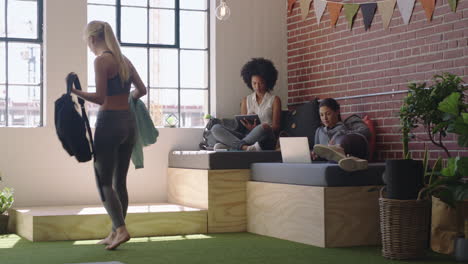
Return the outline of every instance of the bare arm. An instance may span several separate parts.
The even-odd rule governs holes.
[[[247,115],[247,106],[246,97],[244,97],[241,102],[241,115]]]
[[[278,96],[275,96],[275,97],[272,108],[272,128],[275,133],[279,131],[281,123],[281,101]]]
[[[94,63],[96,88],[96,92],[92,93],[91,92],[87,92],[73,88],[71,92],[82,98],[87,101],[97,104],[102,105],[104,102],[105,97],[107,88],[107,68],[105,59],[100,56],[95,59]]]
[[[127,58],[126,60],[130,68],[132,78],[132,82],[134,85],[136,89],[132,91],[132,96],[134,99],[138,99],[147,94],[147,90],[138,73],[132,64]]]

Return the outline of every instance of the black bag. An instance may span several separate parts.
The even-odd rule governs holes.
[[[202,150],[213,150],[214,146],[218,142],[212,134],[211,129],[214,125],[219,124],[224,126],[235,131],[239,129],[238,124],[237,126],[237,121],[233,119],[225,119],[211,118],[205,127],[205,128],[202,135],[202,139],[200,143],[199,144],[199,148]]]
[[[81,116],[76,109],[76,104],[73,100],[71,94],[71,90],[74,83],[76,89],[81,90],[81,86],[77,74],[71,73],[66,77],[67,88],[67,92],[55,101],[55,125],[57,134],[64,148],[70,156],[74,156],[80,162],[86,162],[92,159],[93,153],[94,152],[92,135],[88,119],[84,105],[84,99],[78,98],[81,110]],[[89,141],[86,135],[87,132],[89,136]]]
[[[288,113],[286,118],[284,118],[283,123],[286,126],[282,132],[283,136],[286,135],[292,137],[307,137],[309,144],[309,148],[312,149],[314,145],[315,137],[315,133],[318,127],[320,127],[321,123],[319,111],[319,103],[317,99],[312,100],[312,101],[304,103],[298,106],[293,110]]]
[[[78,77],[75,73],[69,73],[66,79],[67,87],[67,92],[55,101],[55,107],[54,118],[57,134],[62,144],[62,145],[69,155],[74,156],[80,162],[86,162],[94,158],[95,161],[95,154],[92,134],[87,114],[84,105],[84,100],[80,98],[77,99],[81,109],[81,116],[76,109],[76,104],[73,100],[71,94],[72,85],[74,85],[76,89],[81,90],[81,86]],[[105,199],[100,179],[95,169],[95,176],[101,201],[105,201]],[[89,137],[89,141],[86,135],[87,133]]]

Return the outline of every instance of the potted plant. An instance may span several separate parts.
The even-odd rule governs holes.
[[[2,190],[0,190],[0,234],[6,234],[7,232],[8,220],[8,216],[9,215],[5,214],[9,208],[11,208],[12,205],[14,201],[13,192],[13,190],[9,188],[6,187]],[[0,175],[0,177],[0,183],[2,180]]]
[[[449,133],[455,133],[458,137],[458,143],[460,147],[468,147],[468,116],[467,112],[468,106],[465,102],[465,97],[464,93],[468,88],[464,87],[462,79],[455,75],[448,73],[440,75],[435,75],[433,85],[427,87],[425,82],[421,84],[413,83],[409,85],[409,94],[405,97],[403,110],[400,114],[404,130],[411,131],[421,125],[423,126],[425,133],[433,144],[443,150],[448,159],[439,158],[435,163],[431,172],[424,174],[425,191],[425,195],[433,195],[431,249],[441,253],[451,253],[453,249],[453,238],[458,233],[455,229],[451,235],[443,234],[437,235],[436,232],[442,232],[445,227],[452,228],[457,225],[455,216],[452,220],[440,219],[449,215],[456,215],[455,206],[467,198],[468,186],[460,180],[468,175],[468,157],[452,157],[444,141]],[[427,157],[425,157],[425,168],[427,168]],[[460,231],[461,224],[457,223]],[[451,220],[454,224],[448,224]]]
[[[402,135],[403,155],[403,159],[390,160],[386,160],[386,168],[384,176],[384,182],[386,183],[387,197],[391,199],[409,200],[417,198],[419,192],[423,186],[423,177],[424,179],[423,164],[421,160],[412,160],[409,148],[409,143],[412,130],[416,128],[418,123],[417,114],[420,110],[415,107],[414,102],[414,96],[412,91],[420,89],[423,85],[413,84],[409,85],[409,93],[405,98],[399,113]]]

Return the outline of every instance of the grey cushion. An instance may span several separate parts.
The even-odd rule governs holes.
[[[245,152],[247,151],[218,151],[220,152],[200,150],[202,151],[172,151],[169,155],[169,167],[174,168],[210,169],[249,169],[252,163],[265,162],[279,162],[282,160],[281,156],[281,152],[277,151]]]
[[[377,185],[383,185],[382,176],[385,167],[385,163],[370,163],[367,170],[351,172],[347,172],[341,169],[336,163],[322,162],[314,162],[309,164],[289,163],[256,163],[251,165],[251,180],[256,181],[278,183],[303,185],[318,186],[354,186]]]

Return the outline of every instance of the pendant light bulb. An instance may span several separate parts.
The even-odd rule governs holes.
[[[216,8],[215,12],[216,16],[219,20],[227,20],[230,16],[230,9],[227,5],[225,0],[220,0],[220,5]]]

